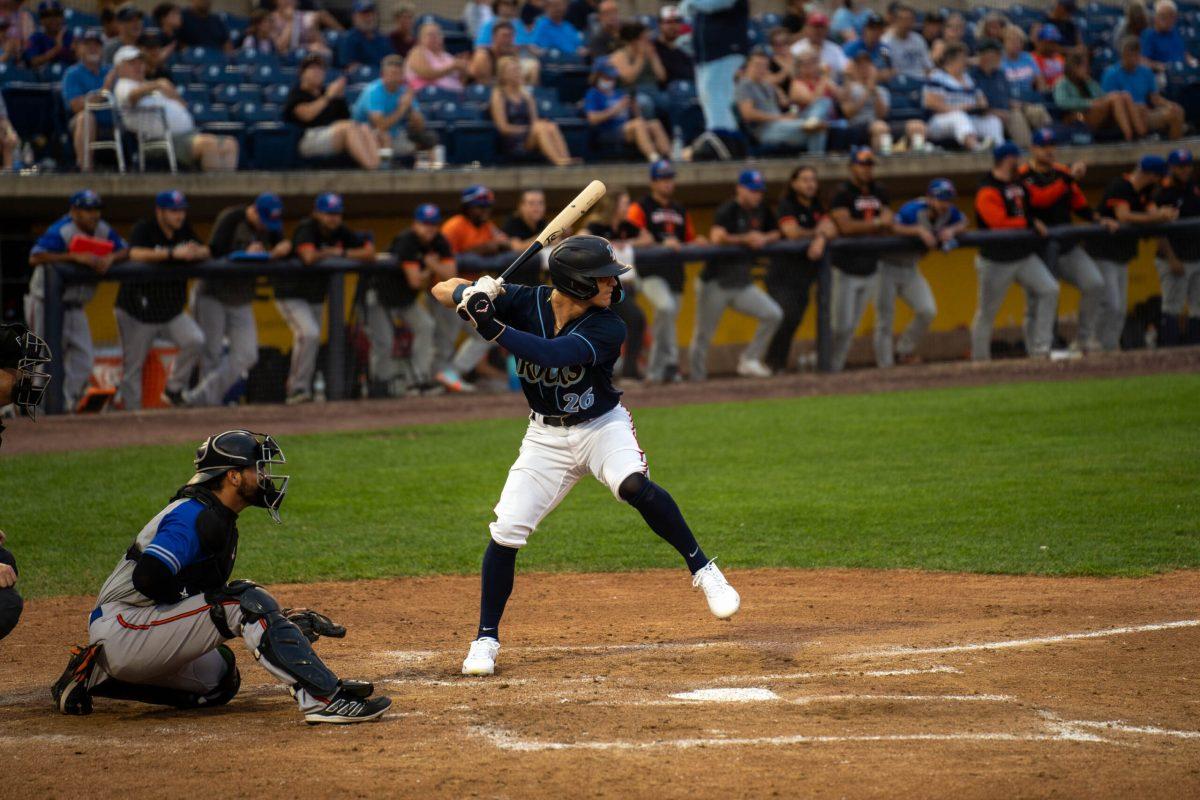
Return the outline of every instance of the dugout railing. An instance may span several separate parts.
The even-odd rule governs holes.
[[[755,259],[770,260],[796,258],[817,272],[817,369],[828,372],[832,363],[831,302],[833,252],[924,253],[926,248],[916,237],[866,236],[831,241],[820,261],[811,265],[804,256],[809,244],[808,239],[773,243],[756,252]],[[62,370],[63,292],[68,286],[80,283],[139,281],[164,277],[162,265],[128,261],[115,265],[101,277],[73,263],[47,264],[45,272],[44,337],[54,357],[49,369],[52,379],[46,398],[46,413],[55,414],[64,412]],[[346,259],[328,259],[306,267],[294,258],[271,262],[234,262],[222,260],[170,266],[170,277],[214,279],[253,276],[278,276],[321,273],[328,275],[328,308],[345,309],[345,278],[350,272],[361,275],[397,269],[397,261],[386,253],[370,264]],[[1032,231],[968,231],[957,237],[956,248],[970,248],[989,243],[1026,241],[1041,244],[1043,257],[1053,272],[1056,252],[1064,245],[1097,240],[1157,238],[1172,233],[1200,234],[1200,219],[1191,219],[1151,226],[1126,226],[1111,234],[1099,225],[1070,225],[1051,228],[1044,239]],[[685,246],[677,250],[660,247],[637,248],[635,261],[640,268],[686,263],[712,263],[746,258],[746,250],[738,246]],[[346,319],[342,313],[328,314],[327,397],[333,401],[347,398],[345,367],[347,355]],[[512,253],[488,257],[464,255],[457,259],[459,270],[465,274],[498,273],[512,261]]]

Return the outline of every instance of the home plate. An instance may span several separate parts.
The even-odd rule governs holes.
[[[673,699],[695,701],[732,703],[743,702],[771,701],[780,699],[776,693],[766,688],[713,688],[711,689],[702,689],[669,695]]]

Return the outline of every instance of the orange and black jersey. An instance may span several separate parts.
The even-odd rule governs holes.
[[[1033,227],[1033,218],[1030,214],[1030,202],[1028,190],[1022,180],[1001,181],[990,172],[985,175],[975,196],[975,210],[978,227],[983,230],[1021,230]],[[1017,261],[1035,252],[1037,248],[1034,242],[1005,242],[982,245],[979,249],[981,256],[986,259],[999,262]]]
[[[630,205],[626,219],[649,232],[659,244],[668,238],[673,237],[684,243],[692,242],[696,237],[691,217],[682,205],[675,203],[662,204],[655,200],[651,193]],[[684,276],[682,262],[638,269],[644,277],[656,276],[664,279],[674,292],[682,292],[684,287]]]
[[[1180,219],[1200,217],[1200,183],[1195,180],[1184,182],[1175,181],[1168,177],[1163,182],[1156,199],[1157,205],[1161,207],[1173,207],[1178,209]],[[1170,235],[1167,239],[1176,255],[1183,261],[1200,261],[1200,237],[1194,232]]]
[[[1138,213],[1147,211],[1155,206],[1153,196],[1157,187],[1152,183],[1140,191],[1133,186],[1129,174],[1114,179],[1105,190],[1100,203],[1099,212],[1102,217],[1118,219],[1116,209],[1126,205],[1130,211]],[[1137,237],[1116,235],[1110,239],[1091,240],[1087,248],[1094,257],[1115,263],[1127,263],[1136,256],[1138,244]]]
[[[1018,174],[1029,195],[1030,213],[1048,226],[1070,224],[1073,214],[1089,221],[1095,220],[1095,214],[1078,183],[1065,165],[1056,164],[1048,171],[1034,170],[1031,164],[1024,164],[1019,169]]]

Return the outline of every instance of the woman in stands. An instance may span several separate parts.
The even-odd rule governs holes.
[[[596,59],[591,77],[592,86],[584,97],[584,110],[597,147],[611,155],[616,154],[627,144],[633,144],[652,164],[670,151],[670,141],[661,123],[657,120],[647,120],[641,117],[631,95],[617,89],[618,73],[607,58]]]
[[[377,169],[381,161],[377,142],[370,126],[350,120],[350,111],[344,96],[347,78],[339,77],[325,86],[326,65],[323,56],[311,54],[301,62],[297,82],[286,99],[283,111],[284,121],[300,126],[305,130],[299,143],[299,154],[305,158],[318,158],[329,157],[344,153],[348,154],[364,169]]]
[[[297,10],[297,0],[277,0],[276,9],[271,15],[271,33],[277,52],[288,53],[301,49],[311,54],[316,53],[330,56],[330,49],[321,32],[323,27],[333,30],[342,30],[341,26],[333,16],[325,11],[308,12]]]
[[[617,70],[619,85],[630,92],[638,99],[641,117],[654,120],[658,115],[658,99],[661,93],[659,88],[667,83],[667,71],[656,51],[651,31],[642,22],[622,22],[619,35],[622,44],[610,57],[611,64]]]
[[[1090,76],[1086,52],[1074,51],[1067,58],[1064,75],[1055,86],[1053,94],[1055,105],[1064,113],[1064,122],[1084,124],[1090,131],[1095,132],[1114,126],[1119,128],[1125,141],[1130,142],[1139,136],[1134,126],[1138,119],[1136,106],[1128,92],[1104,92],[1100,85]]]
[[[501,137],[501,149],[506,155],[520,157],[532,151],[540,152],[554,166],[563,166],[580,162],[571,157],[567,144],[557,124],[552,121],[539,118],[535,99],[522,82],[521,67],[517,57],[505,56],[498,61],[496,84],[491,93],[490,106],[491,117]]]
[[[444,37],[440,27],[435,22],[427,22],[418,29],[417,43],[411,50],[406,61],[406,81],[413,91],[418,91],[427,86],[434,86],[453,91],[462,91],[469,66],[467,54],[455,56],[446,51],[444,44]]]

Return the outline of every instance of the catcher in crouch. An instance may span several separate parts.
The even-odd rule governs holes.
[[[105,583],[88,618],[89,644],[74,648],[66,670],[50,690],[55,704],[64,714],[91,714],[95,696],[192,709],[226,704],[238,693],[240,677],[232,650],[222,642],[240,636],[257,661],[289,687],[308,723],[357,723],[379,718],[392,703],[387,697],[372,697],[372,683],[339,679],[316,655],[311,645],[322,635],[343,638],[346,629],[313,610],[282,608],[265,589],[247,580],[230,581],[238,544],[237,516],[249,506],[264,507],[277,523],[289,477],[272,473],[272,467],[286,463],[282,451],[271,436],[235,429],[209,437],[197,450],[194,476],[176,494],[170,503],[142,529]]]
[[[498,626],[514,582],[516,554],[542,519],[553,510],[580,478],[590,473],[607,486],[614,496],[635,508],[654,531],[680,552],[715,617],[729,618],[739,609],[740,597],[715,565],[701,550],[670,493],[650,480],[645,455],[638,443],[631,416],[619,401],[621,393],[612,384],[612,370],[625,338],[625,324],[610,307],[622,299],[619,276],[631,269],[617,261],[611,244],[600,236],[580,235],[564,240],[551,251],[548,261],[552,287],[508,285],[487,276],[472,284],[458,277],[436,284],[432,291],[438,302],[469,320],[484,339],[497,342],[517,358],[517,373],[531,410],[528,430],[495,509],[496,519],[490,526],[491,539],[483,557],[481,610],[478,631],[461,669],[464,675],[491,675],[499,649]]]

